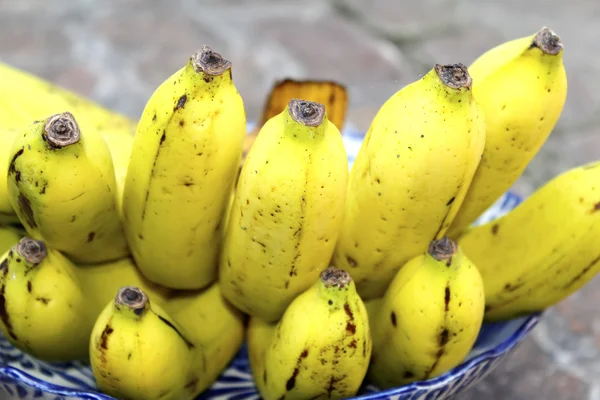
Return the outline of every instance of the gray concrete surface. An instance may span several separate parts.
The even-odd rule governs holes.
[[[179,67],[202,44],[209,44],[232,61],[235,81],[244,98],[250,120],[257,117],[265,95],[274,80],[283,77],[335,78],[350,87],[350,122],[360,129],[366,129],[379,106],[402,86],[416,79],[437,62],[461,62],[468,65],[480,53],[506,40],[531,34],[546,25],[561,35],[565,45],[565,60],[569,82],[569,93],[564,112],[554,132],[513,189],[526,196],[556,174],[581,163],[600,158],[600,40],[600,3],[593,0],[422,0],[416,1],[304,0],[220,0],[205,1],[183,0],[160,1],[156,0],[0,0],[0,60],[18,66],[92,98],[136,119],[154,88]],[[549,311],[542,322],[516,352],[486,379],[458,399],[571,400],[600,399],[600,276],[583,289]]]

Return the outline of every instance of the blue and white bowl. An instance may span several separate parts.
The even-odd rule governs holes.
[[[539,321],[540,312],[529,316],[499,323],[487,323],[483,325],[476,343],[466,360],[460,365],[443,375],[432,379],[389,390],[382,391],[366,384],[355,399],[435,400],[448,399],[476,384],[497,366],[499,362],[513,350]],[[81,363],[49,364],[38,360],[15,348],[0,333],[0,399],[33,399],[66,400],[86,399],[101,400],[115,400],[110,396],[104,395],[97,390],[90,367]],[[245,344],[229,366],[207,392],[200,395],[198,399],[236,400],[241,399],[261,399],[252,380]],[[507,193],[481,216],[477,223],[484,223],[503,215],[520,203],[521,197],[511,193]],[[349,129],[344,132],[344,138],[350,166],[353,162],[363,140],[363,133]]]

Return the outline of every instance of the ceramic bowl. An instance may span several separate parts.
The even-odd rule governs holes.
[[[355,399],[385,399],[408,400],[425,399],[429,400],[450,398],[476,384],[496,367],[524,338],[539,321],[540,313],[500,323],[484,324],[474,347],[465,362],[441,376],[425,381],[383,391],[369,385],[364,386]],[[0,399],[34,399],[67,400],[84,399],[104,400],[115,399],[97,391],[91,369],[82,363],[50,364],[39,361],[15,348],[0,333]],[[199,396],[199,399],[261,399],[253,383],[245,346],[243,346],[235,358],[209,390]],[[522,199],[513,193],[507,193],[479,218],[478,223],[483,223],[501,216],[516,206]],[[349,160],[351,166],[362,142],[363,134],[349,129],[344,132],[344,138]]]

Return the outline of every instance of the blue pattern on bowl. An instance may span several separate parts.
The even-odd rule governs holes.
[[[443,375],[432,379],[389,390],[381,391],[370,385],[365,385],[355,399],[434,400],[446,399],[463,391],[477,383],[493,370],[502,359],[512,352],[528,333],[539,321],[542,313],[538,313],[501,323],[485,323],[480,332],[477,342],[466,360],[460,365]],[[97,392],[90,367],[82,363],[48,364],[35,359],[12,346],[0,333],[0,399],[14,399],[73,400],[77,399],[114,400],[114,398]],[[210,389],[198,397],[198,400],[211,399],[235,400],[240,399],[261,399],[253,383],[245,344],[235,358]],[[521,197],[509,192],[502,197],[479,218],[477,223],[487,222],[507,213],[521,202]],[[344,141],[348,155],[350,167],[353,163],[363,138],[362,133],[349,129],[344,132]]]

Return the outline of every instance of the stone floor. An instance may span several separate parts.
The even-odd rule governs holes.
[[[531,34],[545,25],[559,33],[565,44],[565,61],[569,82],[569,93],[564,112],[554,132],[514,188],[525,196],[558,173],[574,166],[600,157],[600,41],[596,40],[600,32],[600,3],[593,0],[497,0],[421,0],[417,1],[371,0],[220,0],[205,1],[183,0],[160,1],[156,0],[0,0],[0,60],[28,70],[94,99],[136,119],[154,88],[179,67],[202,44],[209,44],[232,61],[236,85],[244,97],[249,118],[257,118],[265,95],[274,80],[283,77],[333,78],[345,83],[350,89],[350,122],[359,129],[365,129],[381,103],[402,86],[417,79],[435,63],[461,62],[468,65],[479,54],[502,41]],[[569,400],[600,399],[600,281],[599,277],[582,290],[549,311],[542,322],[516,352],[492,374],[460,399]]]

